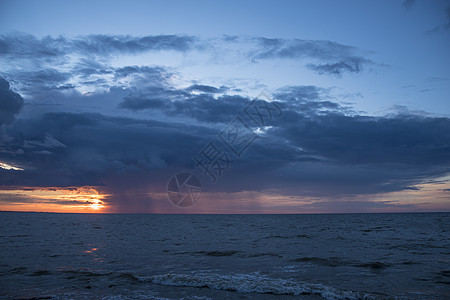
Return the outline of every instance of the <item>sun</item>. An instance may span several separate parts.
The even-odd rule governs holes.
[[[98,210],[104,208],[104,205],[99,201],[96,202],[91,204],[90,205],[89,207],[94,210]]]

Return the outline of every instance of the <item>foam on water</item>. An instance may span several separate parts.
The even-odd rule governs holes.
[[[379,299],[383,296],[377,296],[366,293],[362,293],[349,291],[343,291],[320,284],[313,284],[305,282],[271,278],[264,275],[256,274],[230,274],[222,275],[209,272],[194,272],[190,274],[176,274],[172,273],[143,277],[138,277],[141,281],[173,286],[206,287],[218,290],[235,291],[243,293],[259,293],[281,295],[317,295],[329,300],[342,299]]]

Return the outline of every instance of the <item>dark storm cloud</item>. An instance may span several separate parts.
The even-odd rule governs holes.
[[[170,99],[163,98],[156,96],[149,98],[143,97],[129,96],[125,97],[123,101],[119,103],[119,107],[127,109],[134,111],[149,109],[158,109],[163,110],[168,108],[171,106]]]
[[[206,94],[194,96],[187,101],[180,101],[172,102],[173,106],[168,110],[168,114],[184,115],[192,118],[198,121],[204,122],[217,123],[229,122],[233,118],[235,114],[242,110],[249,103],[250,99],[239,96],[229,96],[227,95],[216,98]]]
[[[245,107],[253,100],[247,97],[232,95],[213,96],[209,91],[215,87],[195,85],[183,90],[179,90],[162,86],[150,87],[141,92],[124,97],[123,101],[119,103],[119,107],[127,110],[136,111],[144,110],[159,111],[169,117],[178,116],[191,118],[195,121],[211,123],[228,123],[237,114],[243,111]],[[294,111],[300,111],[304,114],[311,112],[315,114],[321,111],[338,110],[343,112],[348,110],[336,103],[326,100],[319,100],[323,95],[329,92],[325,89],[320,88],[313,86],[297,86],[280,89],[276,96],[283,101],[280,105],[285,109],[288,114],[298,116]],[[191,91],[202,91],[205,93],[199,94],[192,94]]]
[[[4,79],[0,77],[0,126],[7,124],[11,124],[22,109],[24,103],[22,97],[17,93],[13,92],[10,88],[9,82]]]
[[[383,117],[360,116],[349,108],[328,99],[327,90],[312,86],[295,86],[281,89],[274,96],[283,111],[282,116],[273,122],[272,127],[259,137],[246,154],[245,160],[237,162],[229,176],[223,179],[223,185],[228,191],[255,190],[266,188],[281,189],[286,193],[325,196],[368,194],[405,190],[428,179],[445,175],[450,171],[450,133],[445,129],[450,127],[450,120],[446,118],[424,117],[406,113]],[[238,96],[228,96],[214,97],[208,94],[194,95],[184,94],[178,99],[172,97],[175,91],[171,91],[168,97],[150,98],[127,98],[120,106],[130,109],[149,109],[162,112],[169,116],[182,116],[191,118],[194,122],[204,122],[213,124],[229,122],[250,103],[251,99]]]
[[[101,185],[106,178],[115,174],[140,173],[164,173],[164,169],[169,168],[174,165],[181,167],[190,163],[192,157],[205,138],[212,135],[212,130],[203,127],[187,126],[183,124],[170,124],[153,121],[141,121],[127,118],[109,117],[97,114],[47,113],[36,119],[21,119],[14,124],[14,128],[11,132],[11,140],[2,147],[10,152],[2,152],[2,159],[13,160],[26,170],[22,172],[8,172],[8,176],[1,176],[0,185],[45,186],[64,186]],[[43,150],[48,152],[44,157]],[[21,154],[17,155],[19,148]]]
[[[283,194],[325,197],[337,197],[374,194],[404,190],[433,178],[444,176],[450,172],[450,151],[449,144],[450,138],[447,133],[441,134],[450,124],[450,119],[437,120],[432,118],[425,119],[400,117],[391,119],[383,118],[366,119],[362,117],[346,117],[330,114],[326,115],[289,117],[294,123],[285,119],[289,114],[284,111],[280,125],[272,128],[255,142],[245,155],[244,161],[237,164],[223,180],[223,185],[235,191],[269,189]],[[390,133],[391,126],[397,126],[396,130]]]
[[[347,165],[373,165],[375,171],[379,167],[385,166],[389,168],[395,165],[404,167],[404,170],[415,172],[422,168],[423,175],[437,171],[436,175],[441,175],[450,170],[450,132],[444,129],[450,127],[450,119],[446,118],[429,117],[407,114],[400,114],[387,117],[377,117],[361,116],[334,102],[321,100],[309,101],[297,95],[302,95],[302,89],[290,88],[275,96],[279,99],[287,102],[290,108],[294,102],[300,110],[292,109],[281,116],[281,120],[273,130],[274,136],[281,136],[287,139],[291,145],[302,148],[305,152],[330,161],[329,163]]]
[[[298,39],[288,40],[275,38],[271,39],[267,38],[257,38],[256,40],[259,45],[259,49],[250,54],[253,60],[281,58],[286,59],[312,59],[317,60],[322,63],[316,64],[308,64],[307,67],[320,74],[327,74],[340,75],[345,72],[358,73],[365,67],[374,63],[370,60],[359,55],[360,50],[355,47],[345,45],[335,42],[323,40],[304,40]]]
[[[200,122],[217,123],[226,123],[230,121],[234,115],[245,108],[251,100],[245,97],[224,95],[216,98],[208,93],[197,95],[190,94],[182,90],[164,89],[165,88],[157,88],[149,89],[145,95],[131,96],[125,97],[124,101],[119,104],[119,107],[135,111],[147,109],[152,110],[158,110],[169,116],[175,116],[188,117]]]
[[[417,184],[428,178],[443,176],[450,171],[450,135],[443,129],[450,126],[450,120],[446,118],[425,118],[405,116],[397,116],[393,118],[373,118],[357,116],[347,116],[331,113],[326,115],[318,115],[314,117],[299,118],[295,124],[285,124],[274,129],[273,135],[285,137],[292,146],[301,148],[300,158],[303,155],[316,158],[318,162],[311,164],[295,164],[291,167],[285,167],[279,177],[292,183],[303,184],[308,183],[320,190],[320,183],[331,188],[330,193],[347,193],[351,190],[355,193],[376,193],[407,189],[412,185]],[[298,171],[295,166],[303,168],[305,172]]]
[[[147,109],[155,109],[168,110],[172,105],[172,101],[179,101],[187,98],[189,94],[183,91],[172,88],[166,87],[161,85],[161,86],[148,87],[134,95],[130,95],[124,98],[124,99],[119,105],[120,109],[121,108],[127,109],[135,111]]]
[[[0,160],[16,162],[25,171],[0,170],[0,185],[13,186],[66,186],[103,185],[103,191],[112,195],[105,201],[120,211],[148,211],[162,205],[148,193],[164,193],[170,177],[181,170],[195,170],[207,192],[269,191],[277,194],[340,198],[413,189],[415,185],[446,174],[450,171],[450,133],[445,129],[450,127],[450,120],[446,118],[428,118],[405,115],[398,115],[387,118],[346,115],[346,108],[326,99],[326,91],[312,86],[287,87],[274,96],[284,112],[265,133],[260,135],[239,160],[228,153],[234,161],[230,169],[215,185],[211,185],[208,176],[202,176],[202,170],[195,167],[193,159],[209,141],[215,141],[225,152],[227,148],[218,140],[218,126],[200,125],[199,121],[214,125],[220,122],[227,123],[252,100],[244,97],[213,97],[209,94],[189,95],[186,99],[169,101],[153,105],[152,109],[191,118],[192,122],[177,123],[168,118],[163,122],[106,116],[99,114],[48,113],[36,118],[17,120],[9,132],[12,139],[1,145]],[[370,208],[372,204],[359,203],[358,207]]]
[[[139,90],[127,91],[112,89],[101,98],[122,100],[118,107],[134,112],[149,110],[166,116],[162,122],[105,116],[101,114],[53,113],[29,115],[14,122],[8,132],[10,139],[0,145],[1,160],[14,162],[26,171],[1,170],[0,185],[47,186],[106,185],[106,190],[118,187],[122,190],[143,190],[151,188],[163,193],[168,179],[181,169],[194,169],[201,174],[202,169],[195,169],[193,158],[211,140],[220,142],[216,134],[238,114],[256,130],[255,124],[241,113],[252,99],[242,96],[218,95],[208,92],[209,87],[177,89],[164,83],[164,70],[151,68],[127,67],[112,70],[116,76],[155,76],[155,84]],[[273,97],[283,112],[256,140],[241,159],[236,160],[227,174],[209,190],[222,192],[271,189],[281,194],[337,197],[345,195],[371,194],[409,189],[428,180],[447,174],[450,170],[450,122],[449,118],[421,117],[405,112],[387,117],[369,117],[360,115],[331,98],[328,90],[313,86],[291,86],[278,90]],[[176,122],[178,117],[184,118],[183,124]],[[121,203],[119,198],[113,198],[117,205]]]
[[[310,149],[319,154],[342,163],[355,164],[377,163],[402,164],[409,166],[433,165],[438,166],[442,163],[442,167],[448,167],[447,161],[450,157],[450,133],[443,129],[450,126],[449,118],[425,118],[413,116],[398,116],[391,118],[352,116],[331,113],[329,114],[306,118],[299,117],[299,121],[295,124],[282,124],[275,132],[285,137],[295,145],[306,149]]]
[[[14,40],[9,36],[0,37],[0,56],[31,59],[37,66],[46,61],[61,62],[67,54],[77,53],[84,55],[66,72],[55,68],[39,67],[32,70],[16,70],[6,75],[13,78],[13,86],[22,85],[22,90],[36,97],[48,91],[58,91],[47,98],[60,103],[73,101],[85,104],[98,105],[102,114],[89,114],[58,112],[33,114],[32,110],[11,124],[20,109],[5,108],[9,117],[8,138],[0,142],[0,161],[17,163],[24,171],[0,170],[0,186],[65,186],[104,185],[107,192],[114,195],[108,200],[120,207],[126,207],[124,199],[132,199],[125,194],[137,192],[148,198],[147,192],[164,192],[168,179],[180,170],[195,169],[193,158],[211,140],[219,142],[217,133],[238,114],[256,130],[256,125],[241,112],[253,100],[245,96],[226,95],[228,88],[194,84],[186,88],[176,88],[169,83],[170,72],[162,67],[130,66],[115,68],[98,58],[116,53],[135,53],[164,50],[187,51],[195,46],[196,40],[182,37],[144,38],[96,35],[70,40],[61,37],[37,39],[33,36],[19,36]],[[280,89],[273,95],[283,113],[266,128],[258,128],[263,132],[240,159],[236,159],[229,171],[210,191],[226,192],[247,190],[258,191],[269,189],[279,194],[337,197],[414,189],[416,185],[449,173],[450,148],[449,118],[417,117],[407,111],[387,117],[364,117],[330,98],[329,90],[313,86],[293,86]],[[341,75],[345,73],[358,73],[373,62],[361,56],[359,50],[353,47],[327,41],[288,40],[257,38],[257,50],[250,54],[254,60],[283,58],[288,59],[307,59],[314,61],[306,66],[318,73]],[[64,97],[62,92],[76,88],[71,80],[74,75],[86,86],[104,87],[106,91],[101,95],[86,97],[77,92]],[[107,109],[118,105],[128,115],[151,112],[163,121],[141,120],[108,116]],[[12,95],[9,87],[2,89]],[[203,182],[208,182],[208,177],[203,177]]]

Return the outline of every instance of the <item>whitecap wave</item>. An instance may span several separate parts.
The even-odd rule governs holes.
[[[315,295],[320,296],[325,299],[335,300],[340,299],[382,299],[386,297],[371,294],[351,291],[344,291],[331,287],[320,284],[315,284],[299,281],[288,280],[276,278],[271,278],[263,275],[247,274],[230,274],[224,275],[207,272],[195,272],[188,274],[178,274],[172,273],[143,277],[139,277],[139,280],[163,285],[174,286],[199,287],[205,287],[218,290],[235,291],[245,293],[259,293],[281,295]]]

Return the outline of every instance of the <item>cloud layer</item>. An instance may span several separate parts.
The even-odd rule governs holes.
[[[344,73],[358,73],[362,71],[364,67],[374,64],[372,61],[362,56],[361,51],[355,47],[341,44],[336,42],[319,40],[306,40],[296,39],[290,40],[278,39],[258,38],[257,42],[260,46],[258,50],[252,55],[253,59],[271,59],[275,58],[290,59],[302,59],[309,58],[317,61],[320,63],[308,63],[308,68],[320,74],[331,74],[340,76]]]
[[[0,77],[0,126],[6,124],[11,124],[15,119],[21,110],[24,102],[22,97],[17,93],[11,91],[9,83],[4,79]]]
[[[121,76],[120,72],[111,66],[111,60],[120,57],[152,53],[182,53],[186,55],[194,55],[194,60],[198,55],[209,58],[208,62],[221,61],[220,57],[229,56],[232,61],[237,62],[243,61],[254,62],[280,59],[293,61],[319,74],[342,76],[346,73],[359,73],[366,68],[377,65],[368,58],[366,53],[356,47],[342,44],[333,41],[319,40],[285,39],[257,37],[243,38],[237,37],[233,39],[226,37],[210,39],[203,39],[194,36],[178,35],[131,36],[127,35],[92,35],[69,38],[62,36],[55,37],[47,36],[40,38],[24,33],[12,33],[0,35],[0,62],[4,62],[4,70],[0,74],[18,86],[29,95],[41,94],[50,89],[66,90],[82,85],[100,86],[110,84],[111,76]],[[16,68],[5,62],[14,60],[24,68]],[[204,87],[198,84],[190,87],[205,92]],[[208,90],[209,94],[219,91]]]
[[[0,187],[67,187],[96,186],[109,196],[106,200],[115,211],[167,210],[168,201],[161,202],[170,177],[181,170],[189,170],[197,174],[211,197],[238,195],[271,195],[280,201],[301,196],[313,199],[348,199],[401,191],[420,191],[422,185],[450,174],[450,118],[411,114],[408,110],[389,116],[367,116],[357,112],[329,93],[329,89],[312,85],[286,86],[272,91],[271,99],[253,99],[231,84],[212,84],[192,80],[182,87],[173,83],[178,71],[162,65],[118,65],[112,63],[114,56],[161,52],[188,53],[198,51],[203,54],[218,46],[247,42],[243,57],[255,63],[272,60],[301,60],[313,72],[341,76],[346,73],[357,73],[374,64],[360,49],[330,41],[272,39],[264,38],[221,38],[206,42],[198,37],[171,35],[137,37],[127,36],[93,35],[69,39],[65,37],[45,37],[40,39],[23,33],[0,36],[0,61],[6,66],[9,61],[15,62],[2,74],[8,80],[0,79],[0,125],[3,129],[0,144],[0,162],[19,166],[21,170],[0,168]],[[194,160],[211,141],[232,160],[229,168],[214,185]],[[245,152],[238,156],[229,149],[219,134],[237,118],[251,132],[258,135]],[[257,115],[246,112],[250,105],[257,105]],[[267,108],[277,106],[276,117],[271,116]],[[264,112],[267,123],[257,122]],[[247,208],[262,205],[257,200]],[[216,202],[224,206],[229,205],[223,200]]]
[[[404,115],[386,117],[373,117],[357,115],[348,108],[325,98],[326,90],[313,86],[294,86],[279,90],[274,97],[283,113],[280,117],[272,120],[242,157],[235,157],[219,139],[218,134],[235,116],[240,116],[255,132],[259,127],[242,111],[253,100],[244,96],[213,96],[209,93],[196,94],[199,89],[150,89],[146,97],[126,96],[119,105],[121,110],[144,111],[165,115],[164,121],[143,120],[127,117],[107,116],[100,113],[75,113],[61,112],[47,113],[31,118],[16,120],[9,129],[10,140],[1,144],[2,160],[13,161],[23,167],[24,171],[1,170],[0,185],[11,186],[103,186],[104,191],[113,196],[108,200],[118,207],[126,206],[121,200],[128,193],[145,195],[146,205],[157,205],[157,199],[152,202],[147,193],[164,194],[167,182],[171,176],[180,170],[189,170],[196,172],[211,193],[234,193],[244,191],[266,191],[287,197],[299,195],[313,197],[352,197],[413,189],[428,180],[446,175],[450,169],[450,145],[450,119]],[[234,160],[230,169],[215,185],[210,185],[210,179],[195,167],[194,158],[210,141],[214,142]],[[201,87],[208,92],[214,88]]]

